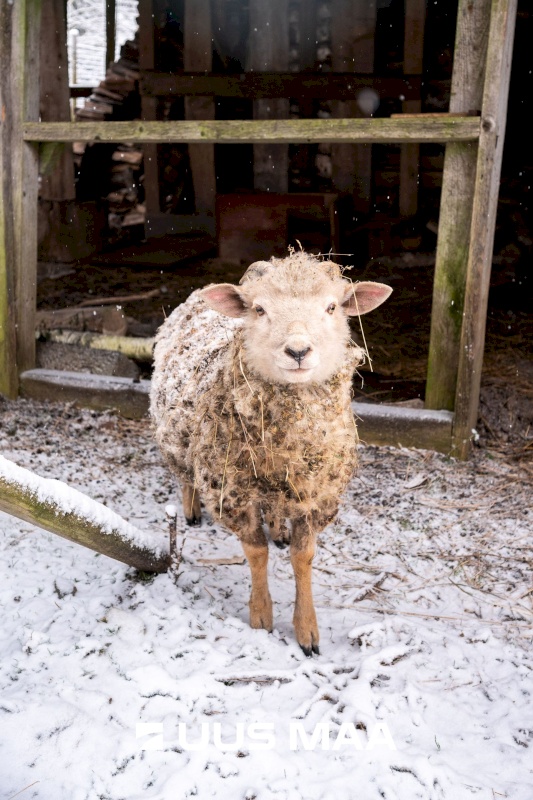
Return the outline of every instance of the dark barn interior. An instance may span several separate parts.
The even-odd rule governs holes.
[[[441,194],[446,146],[443,142],[383,143],[207,144],[80,141],[65,145],[41,144],[36,367],[150,377],[150,357],[141,349],[119,357],[79,348],[83,333],[150,340],[165,316],[195,288],[220,279],[235,282],[251,261],[287,253],[288,246],[323,253],[351,269],[350,278],[384,281],[395,289],[390,303],[363,321],[373,369],[363,368],[353,387],[357,401],[454,410],[454,402],[427,388],[428,367],[439,370],[439,348],[430,340],[438,233],[446,242],[453,225],[442,228]],[[64,0],[54,0],[43,8],[41,35],[40,120],[52,122],[71,119],[72,98],[82,97],[74,116],[77,123],[207,120],[302,120],[430,118],[459,110],[450,108],[458,15],[457,2],[427,3],[423,0],[382,0],[372,4],[345,0],[280,0],[267,4],[250,0],[205,0],[192,4],[182,0],[140,0],[138,34],[125,44],[98,87],[71,86],[56,77],[67,56]],[[486,324],[486,341],[477,433],[491,447],[511,446],[522,457],[531,454],[533,369],[531,177],[533,169],[525,123],[532,100],[532,75],[528,43],[533,31],[533,13],[525,0],[519,0]],[[114,36],[114,3],[108,3],[108,38]],[[471,116],[482,112],[479,106],[458,111]]]

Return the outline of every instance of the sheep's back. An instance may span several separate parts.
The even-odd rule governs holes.
[[[158,444],[164,456],[173,470],[183,474],[187,472],[186,457],[189,446],[189,436],[194,423],[199,399],[213,384],[218,378],[224,358],[233,339],[234,331],[242,325],[241,320],[224,317],[208,308],[197,290],[182,304],[175,309],[158,330],[154,353],[154,366],[150,396],[150,411]]]

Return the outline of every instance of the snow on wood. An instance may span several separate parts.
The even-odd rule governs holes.
[[[155,542],[152,536],[141,531],[108,508],[61,481],[44,478],[0,456],[0,510],[130,565],[145,571],[161,572],[167,569],[167,556]]]

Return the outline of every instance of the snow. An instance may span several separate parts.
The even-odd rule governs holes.
[[[467,464],[423,451],[368,447],[361,449],[361,471],[349,488],[339,520],[322,533],[314,567],[315,596],[321,634],[321,655],[307,660],[295,642],[291,624],[294,587],[288,553],[271,547],[270,586],[275,606],[275,630],[271,635],[248,627],[249,574],[247,564],[207,565],[201,559],[242,555],[238,541],[207,519],[200,528],[186,528],[171,480],[152,441],[148,421],[123,421],[111,414],[77,410],[70,405],[0,401],[0,448],[6,459],[84,490],[141,527],[167,532],[166,505],[178,504],[178,539],[186,539],[177,582],[168,573],[146,582],[122,565],[0,513],[0,558],[4,567],[0,591],[4,622],[0,634],[0,784],[3,796],[55,800],[206,798],[415,800],[499,799],[530,800],[533,793],[533,651],[531,577],[531,472],[480,452]],[[296,726],[317,739],[314,749],[306,750]],[[202,745],[202,723],[209,742]]]

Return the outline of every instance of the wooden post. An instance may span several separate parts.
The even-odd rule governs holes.
[[[404,73],[410,75],[421,75],[423,70],[424,33],[426,10],[426,0],[405,0],[404,58],[403,63]],[[415,215],[418,207],[419,144],[402,145],[400,161],[400,181],[399,204],[400,215],[406,217]],[[403,101],[402,107],[403,113],[421,113],[421,99]]]
[[[106,71],[110,64],[115,61],[116,33],[116,0],[106,0],[106,62],[105,67]]]
[[[210,0],[186,0],[185,5],[184,38],[184,70],[192,72],[210,72],[212,68],[212,54],[213,50],[212,37]],[[214,144],[190,144],[188,148],[195,196],[195,206],[198,213],[214,214],[215,210],[216,185]],[[215,102],[213,97],[185,97],[185,119],[190,120],[215,120]]]
[[[39,115],[39,50],[40,0],[20,0],[16,3],[0,0],[0,107],[2,114],[0,129],[0,392],[13,397],[18,392],[18,370],[33,367],[35,355],[34,325],[36,284],[38,155],[37,148],[23,141],[23,124],[25,120],[36,121]]]
[[[68,66],[66,11],[64,0],[48,0],[43,4],[42,11],[40,45],[40,116],[43,121],[71,121],[70,107],[69,74]],[[41,177],[40,197],[45,200],[75,200],[74,166],[72,146],[59,146],[62,151],[49,172]]]
[[[453,452],[462,459],[468,456],[473,432],[477,424],[489,288],[501,166],[506,124],[506,116],[516,16],[517,0],[492,0],[482,107],[482,118],[476,172],[476,179],[470,236],[470,248],[467,266],[465,296],[459,355],[453,438]]]
[[[288,0],[250,0],[249,11],[250,34],[249,39],[249,53],[247,67],[248,71],[288,71],[289,42],[288,27]],[[287,145],[254,144],[254,186],[256,190],[283,193],[288,191],[288,172],[289,162]],[[255,100],[253,104],[253,115],[255,120],[289,119],[289,100],[281,98]]]
[[[374,43],[376,19],[376,0],[332,0],[332,70],[338,72],[372,73],[374,68]],[[372,182],[371,161],[371,145],[342,145],[332,146],[332,180],[334,190],[343,193],[354,193],[354,209],[361,212],[367,212],[370,206]],[[352,118],[365,116],[355,101],[336,101],[331,105],[334,118]]]
[[[425,400],[425,408],[454,410],[467,265],[474,194],[478,146],[477,142],[454,142],[446,145],[435,268],[428,367]],[[450,113],[477,113],[481,111],[487,47],[492,0],[480,0],[473,4],[468,0],[459,0],[450,105]]]
[[[155,20],[153,10],[153,0],[139,0],[139,60],[141,70],[153,70],[155,66],[155,43],[154,38]],[[145,144],[143,148],[144,164],[144,188],[147,217],[160,211],[159,174],[158,161],[158,151],[157,144]],[[142,96],[141,101],[141,112],[143,120],[155,121],[157,117],[157,98]],[[148,229],[145,235],[149,235]]]

